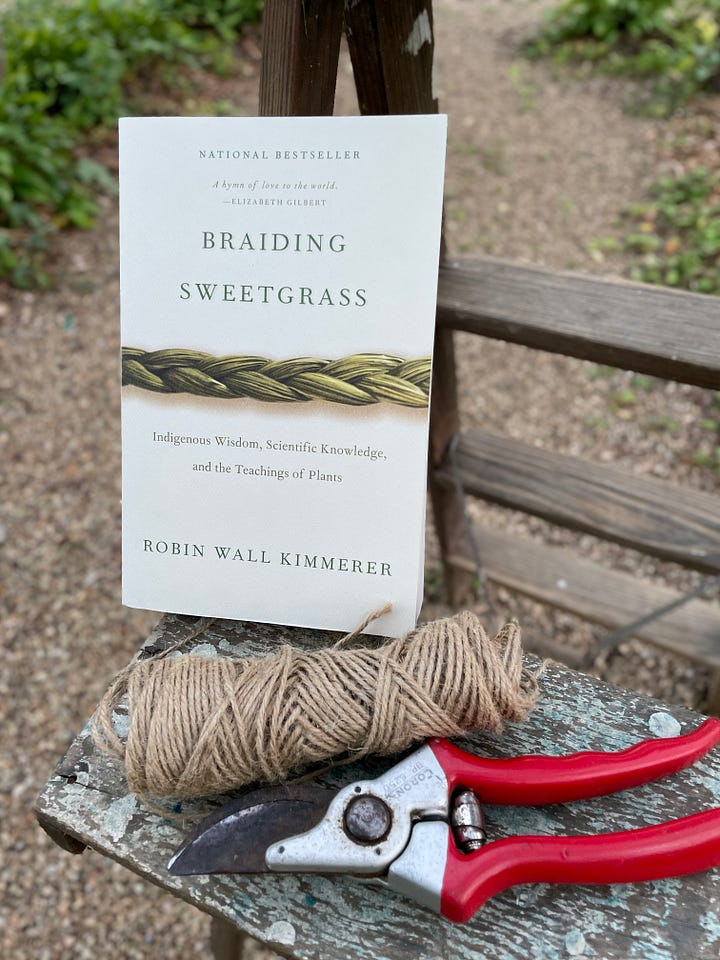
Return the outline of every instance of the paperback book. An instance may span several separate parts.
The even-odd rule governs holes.
[[[389,601],[393,608],[371,630],[394,637],[414,627],[422,597],[429,396],[440,236],[446,126],[444,116],[316,118],[133,118],[120,121],[123,526],[123,602],[130,606],[180,613],[346,630]]]

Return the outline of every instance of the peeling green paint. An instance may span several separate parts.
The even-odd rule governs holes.
[[[564,939],[565,949],[570,956],[581,956],[586,953],[587,944],[582,931],[577,928],[572,928],[566,935]]]
[[[105,828],[110,837],[116,842],[120,841],[124,836],[131,820],[139,811],[139,806],[134,794],[129,794],[112,802],[104,814],[104,820]]]
[[[720,919],[715,911],[707,911],[701,916],[699,921],[700,925],[707,933],[709,942],[714,943],[720,940]]]

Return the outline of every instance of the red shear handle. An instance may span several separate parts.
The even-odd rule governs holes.
[[[720,741],[720,719],[710,718],[686,736],[644,741],[618,753],[583,752],[557,757],[537,755],[502,759],[481,758],[468,753],[440,738],[430,739],[429,745],[445,773],[450,791],[462,787],[474,790],[482,802],[493,804],[536,805],[577,800],[612,793],[649,782],[662,776],[672,774],[694,763]]]
[[[550,837],[538,836],[514,837],[493,842],[474,854],[464,855],[457,850],[451,836],[441,895],[441,914],[454,922],[466,922],[485,901],[499,892],[517,884],[532,882],[594,884],[646,881],[694,873],[720,865],[720,809],[713,809],[677,820],[637,830],[586,837]]]

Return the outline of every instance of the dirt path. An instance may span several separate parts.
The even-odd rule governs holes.
[[[0,434],[3,639],[5,662],[0,679],[0,717],[4,746],[0,775],[4,814],[0,826],[3,855],[0,933],[1,955],[30,960],[160,957],[175,960],[207,956],[208,919],[91,852],[75,859],[55,848],[34,825],[30,804],[72,735],[80,728],[114,671],[125,664],[155,616],[120,606],[120,454],[119,447],[117,213],[110,201],[93,233],[68,237],[62,244],[68,275],[56,292],[18,294],[0,289],[2,430]],[[450,117],[447,187],[448,237],[453,253],[479,253],[590,272],[610,273],[621,265],[596,262],[589,252],[589,241],[614,232],[616,211],[639,196],[655,175],[656,124],[622,113],[623,85],[557,76],[549,65],[524,62],[517,52],[518,39],[532,27],[547,2],[441,0],[436,4],[439,96]],[[635,470],[678,478],[702,488],[718,484],[714,474],[692,467],[692,454],[704,441],[698,425],[703,392],[652,383],[634,387],[636,401],[623,408],[612,398],[631,382],[631,374],[599,375],[587,365],[503,345],[460,339],[466,419],[572,453],[627,462]],[[702,689],[703,675],[630,643],[618,680],[691,702]],[[580,645],[590,642],[588,627],[499,593],[495,598],[501,616],[519,616],[530,648],[555,635]],[[240,77],[207,83],[202,96],[231,99],[238,114],[256,112],[258,40],[248,38]],[[566,539],[538,522],[486,509],[487,522],[512,526],[522,534]],[[580,537],[584,552],[636,570],[635,558]],[[355,112],[345,66],[338,110]],[[679,582],[692,580],[648,561],[642,569]],[[661,417],[678,426],[659,433],[647,425]],[[445,612],[440,604],[427,603],[425,616]],[[437,564],[431,536],[428,566]],[[185,110],[202,110],[199,95]]]

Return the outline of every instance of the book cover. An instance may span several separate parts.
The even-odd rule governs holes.
[[[123,602],[130,606],[180,613],[345,630],[388,601],[393,609],[377,623],[376,631],[393,637],[414,627],[422,593],[429,391],[439,252],[446,127],[443,115],[339,118],[133,118],[120,121],[123,510]]]

